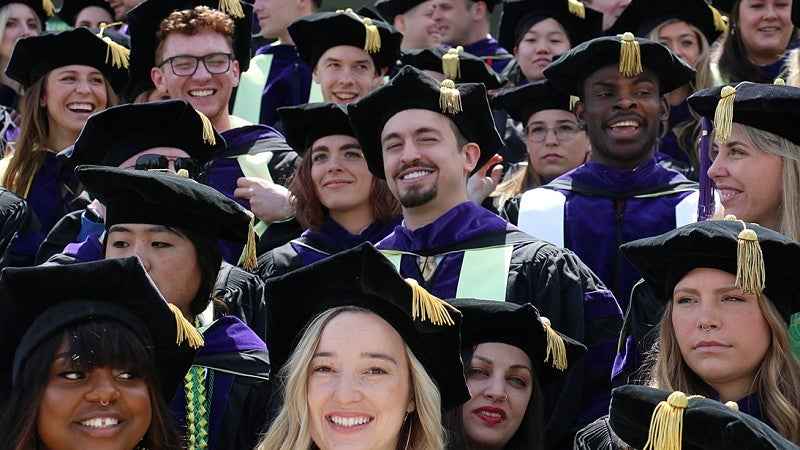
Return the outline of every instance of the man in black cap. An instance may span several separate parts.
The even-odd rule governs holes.
[[[521,197],[518,225],[522,230],[574,251],[609,287],[626,310],[632,287],[641,277],[620,255],[618,245],[632,240],[659,234],[697,219],[697,185],[677,172],[660,166],[654,156],[661,121],[667,119],[668,109],[664,94],[692,80],[695,72],[661,44],[626,34],[619,36],[597,38],[575,47],[545,69],[544,75],[562,91],[580,98],[574,109],[580,126],[586,129],[592,148],[592,160],[543,187],[529,191]]]
[[[610,391],[609,377],[618,330],[621,326],[621,312],[615,299],[602,283],[575,255],[509,227],[507,222],[467,199],[467,179],[476,168],[482,166],[504,144],[495,129],[483,84],[464,83],[457,87],[447,79],[440,85],[427,75],[412,67],[406,67],[386,85],[348,107],[351,122],[373,175],[384,179],[402,207],[405,222],[377,246],[395,263],[403,276],[413,278],[439,298],[468,297],[520,303],[532,302],[552,323],[554,328],[586,344],[593,359],[568,375],[562,384],[548,388],[547,401],[548,432],[553,445],[566,445],[580,426],[603,414],[607,408]]]
[[[437,0],[434,18],[439,26],[439,30],[442,36],[442,42],[454,47],[463,46],[466,52],[482,58],[495,72],[500,73],[513,60],[513,56],[506,50],[489,34],[490,28],[490,17],[495,6],[499,2],[495,0]]]
[[[404,53],[408,50],[435,47],[441,47],[442,39],[438,24],[433,18],[436,7],[436,0],[377,0],[374,5],[378,12],[402,34],[401,49]]]
[[[398,31],[384,21],[361,16],[348,9],[334,12],[322,12],[301,18],[289,26],[289,32],[297,47],[300,58],[312,68],[312,79],[319,85],[323,101],[346,105],[355,101],[384,83],[384,76],[395,66],[400,54],[400,43],[403,37]]]
[[[235,3],[241,7],[241,18],[233,20],[234,11],[229,14],[204,6],[192,6],[177,11],[173,9],[187,7],[184,0],[148,0],[131,12],[134,17],[132,28],[143,27],[135,34],[151,32],[157,26],[155,60],[151,69],[152,80],[157,89],[171,98],[183,98],[208,117],[216,130],[225,138],[227,149],[216,153],[204,170],[205,175],[200,181],[210,185],[251,211],[259,220],[256,229],[260,237],[261,252],[282,244],[299,234],[300,230],[293,218],[293,211],[288,202],[288,192],[283,186],[294,168],[297,155],[274,128],[265,125],[253,124],[230,114],[228,108],[233,89],[239,83],[239,70],[249,63],[250,25],[252,7],[243,3]],[[199,1],[191,0],[195,4],[205,4],[208,0]]]
[[[295,21],[318,11],[323,0],[256,0],[253,5],[262,37],[275,41],[257,49],[247,71],[242,72],[233,105],[233,114],[254,123],[260,123],[277,127],[281,132],[280,119],[276,109],[285,106],[293,106],[311,101],[321,101],[321,99],[310,99],[311,81],[311,68],[299,58],[295,44],[288,31],[289,25]]]

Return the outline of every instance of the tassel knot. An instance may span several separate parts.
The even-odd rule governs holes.
[[[637,76],[643,73],[643,69],[641,63],[641,57],[639,44],[636,40],[633,34],[629,32],[626,32],[618,36],[621,38],[620,55],[620,61],[619,70],[622,75],[626,77],[632,77]]]
[[[737,402],[733,401],[729,401],[725,403],[725,406],[733,410],[738,411],[739,411],[739,407]]]
[[[570,13],[582,19],[585,19],[585,8],[584,4],[577,0],[567,0],[569,13]]]
[[[683,412],[687,408],[689,400],[701,396],[691,396],[687,397],[683,392],[675,391],[669,395],[667,401],[660,401],[652,413],[647,442],[642,450],[680,450],[682,442],[683,420]]]
[[[544,361],[547,362],[552,358],[552,366],[561,371],[568,369],[568,364],[565,345],[563,339],[552,329],[550,319],[541,316],[540,321],[545,330],[547,335],[546,339],[547,343],[546,353]]]
[[[715,113],[714,120],[714,124],[716,131],[716,141],[725,142],[730,138],[731,132],[733,114],[733,110],[736,93],[736,88],[731,86],[724,86],[721,91],[720,98]]]
[[[180,345],[186,340],[191,348],[198,348],[204,345],[204,341],[202,336],[192,324],[187,321],[183,314],[176,305],[169,303],[168,304],[174,316],[176,324],[176,344]]]
[[[445,113],[453,115],[462,112],[463,108],[462,107],[460,92],[456,87],[454,82],[450,79],[446,79],[441,82],[440,89],[440,97],[439,101],[441,110]]]
[[[461,78],[461,73],[459,53],[464,50],[462,46],[458,46],[455,48],[450,48],[442,58],[442,71],[445,77],[446,78],[454,80]]]
[[[776,78],[773,82],[774,85],[786,85],[786,83],[784,79],[782,78]]]
[[[427,321],[437,326],[450,325],[455,324],[450,314],[449,309],[457,311],[454,307],[431,294],[421,286],[413,278],[407,278],[405,281],[409,284],[412,290],[412,320]]]

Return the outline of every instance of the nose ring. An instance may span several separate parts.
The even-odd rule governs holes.
[[[701,328],[702,330],[707,332],[710,331],[711,327],[709,326],[701,326]]]
[[[109,405],[109,401],[100,401],[100,404],[103,406],[107,406]]]
[[[507,392],[504,392],[503,396],[501,397],[501,401],[505,401],[508,399],[508,395]]]

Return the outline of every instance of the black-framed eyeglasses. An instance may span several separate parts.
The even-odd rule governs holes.
[[[188,77],[194,75],[201,60],[207,72],[211,74],[220,74],[225,73],[229,70],[232,56],[230,53],[212,53],[204,56],[179,55],[168,58],[159,65],[160,67],[169,62],[172,72],[177,76]]]
[[[580,130],[578,124],[573,122],[565,122],[557,125],[556,127],[550,128],[539,124],[533,123],[529,125],[525,128],[525,136],[528,141],[536,143],[540,143],[545,141],[548,133],[552,130],[557,140],[562,141],[568,141],[574,138]]]
[[[174,162],[175,173],[183,169],[187,171],[190,178],[194,178],[199,173],[201,166],[198,160],[190,157],[170,157],[159,154],[145,154],[137,158],[134,166],[124,167],[126,169],[132,168],[136,170],[169,170],[169,162]]]

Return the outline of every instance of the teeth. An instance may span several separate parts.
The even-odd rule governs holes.
[[[81,425],[94,428],[104,428],[114,426],[120,422],[114,418],[95,418],[81,422]]]
[[[189,95],[196,98],[199,97],[205,97],[213,95],[214,91],[212,89],[208,89],[206,90],[199,90],[191,91],[190,90]]]
[[[634,121],[626,120],[628,121],[622,121],[611,125],[612,129],[614,127],[637,127],[638,129],[639,124]]]
[[[67,105],[67,108],[72,111],[85,111],[90,112],[94,109],[93,105],[85,103],[73,103],[75,104],[71,104]]]
[[[411,180],[419,178],[429,174],[429,172],[423,171],[416,171],[405,175],[403,178],[405,180]]]
[[[347,417],[331,416],[330,419],[334,424],[345,427],[351,427],[368,423],[371,420],[367,417]]]
[[[348,100],[352,99],[356,97],[356,94],[348,93],[336,93],[335,95],[339,98],[343,100]]]
[[[502,418],[502,415],[498,413],[491,412],[483,410],[482,409],[481,414],[482,414],[489,417],[496,418]]]

